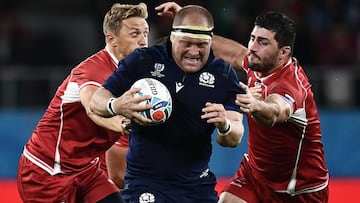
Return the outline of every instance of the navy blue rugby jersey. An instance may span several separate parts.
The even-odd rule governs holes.
[[[212,151],[211,136],[215,128],[214,124],[209,124],[201,118],[201,110],[207,102],[222,103],[226,109],[240,112],[239,106],[235,104],[236,94],[245,92],[240,86],[235,70],[221,59],[216,59],[212,53],[204,67],[196,73],[187,73],[180,69],[171,56],[171,45],[159,45],[135,50],[131,55],[122,60],[117,69],[103,85],[107,89],[115,96],[121,96],[136,80],[147,77],[155,78],[165,84],[171,93],[173,101],[173,109],[170,117],[165,123],[153,126],[141,126],[133,122],[131,128],[132,129],[129,141],[129,150],[127,158],[127,178],[147,178],[188,183],[200,179],[208,170],[208,165]]]

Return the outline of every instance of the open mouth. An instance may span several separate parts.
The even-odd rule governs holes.
[[[188,57],[184,57],[184,58],[186,62],[186,63],[191,64],[198,64],[200,62],[200,58]]]

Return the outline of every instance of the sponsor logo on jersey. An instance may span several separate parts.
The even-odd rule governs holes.
[[[199,85],[207,87],[214,88],[215,86],[215,79],[214,75],[208,72],[203,72],[199,77]]]
[[[203,171],[202,172],[200,176],[200,178],[203,178],[208,176],[209,174],[209,168],[208,168]]]
[[[160,78],[165,76],[166,75],[162,74],[163,69],[164,71],[165,65],[160,63],[155,63],[154,66],[154,71],[152,71],[150,72],[152,76]]]
[[[176,93],[180,91],[184,86],[183,83],[179,82],[174,83],[176,84]]]

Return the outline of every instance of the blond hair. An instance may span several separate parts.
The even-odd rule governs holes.
[[[147,19],[148,16],[147,7],[145,3],[139,3],[138,5],[134,5],[115,3],[111,8],[106,14],[104,18],[103,25],[103,31],[105,35],[109,32],[111,32],[117,35],[121,27],[123,19],[124,20],[133,17],[140,17],[146,19]]]

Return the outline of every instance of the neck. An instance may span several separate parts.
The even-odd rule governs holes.
[[[115,63],[118,64],[120,60],[122,60],[125,56],[122,54],[116,53],[116,49],[115,49],[112,47],[108,45],[105,48],[108,52]]]

